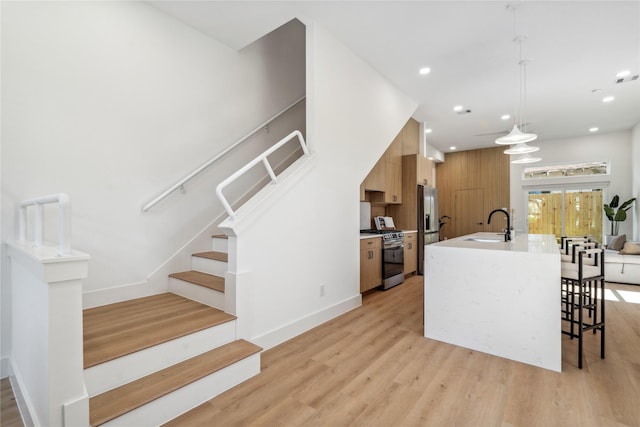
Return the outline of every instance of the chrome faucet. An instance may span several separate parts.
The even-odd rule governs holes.
[[[507,227],[505,231],[505,242],[510,241],[511,239],[511,233],[510,231],[511,227],[510,220],[510,216],[508,212],[504,209],[494,209],[494,210],[490,212],[488,219],[487,224],[490,224],[491,220],[493,214],[497,212],[501,212],[505,214],[507,221]]]

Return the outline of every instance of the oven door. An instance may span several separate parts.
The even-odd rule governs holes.
[[[387,279],[394,276],[404,274],[404,248],[402,243],[394,244],[383,248],[383,278]]]

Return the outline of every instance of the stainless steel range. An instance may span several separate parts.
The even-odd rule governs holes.
[[[382,289],[387,290],[404,282],[404,235],[402,231],[392,230],[361,230],[361,232],[382,234],[382,251],[383,255],[382,272],[383,282]]]

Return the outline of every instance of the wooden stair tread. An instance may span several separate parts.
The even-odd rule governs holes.
[[[202,354],[117,388],[91,398],[89,402],[90,412],[90,426],[100,425],[141,406],[209,375],[234,363],[261,351],[261,348],[244,340],[238,340]]]
[[[228,235],[224,234],[216,234],[211,236],[214,238],[224,239],[228,239]]]
[[[223,252],[212,251],[208,251],[206,252],[194,253],[193,256],[210,259],[212,260],[216,260],[224,262],[228,262],[228,254]]]
[[[192,270],[188,271],[170,274],[169,277],[171,277],[192,283],[198,285],[222,292],[224,292],[225,288],[224,282],[224,278],[197,271]]]
[[[85,369],[156,345],[236,319],[236,317],[222,311],[171,293],[156,295],[84,310],[83,314],[84,364]]]

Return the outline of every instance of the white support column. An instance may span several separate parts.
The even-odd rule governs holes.
[[[85,387],[83,371],[82,286],[82,280],[87,278],[89,255],[75,251],[63,256],[59,255],[56,247],[49,246],[35,247],[26,242],[8,243],[11,271],[12,301],[12,352],[10,357],[16,382],[24,399],[24,410],[28,411],[35,425],[52,426],[89,426],[88,396]]]

